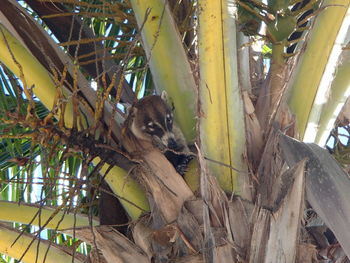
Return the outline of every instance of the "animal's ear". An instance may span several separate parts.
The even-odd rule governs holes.
[[[170,106],[172,111],[176,110],[175,109],[173,101],[170,99],[166,91],[164,89],[161,94],[161,97],[165,103],[166,103]]]
[[[161,98],[167,103],[169,102],[169,98],[167,93],[164,89],[161,94]]]
[[[136,107],[131,107],[127,110],[129,111],[128,114],[129,116],[134,117],[135,117],[138,110]]]

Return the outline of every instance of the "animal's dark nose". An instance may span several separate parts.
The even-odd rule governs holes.
[[[172,138],[168,139],[168,148],[173,149],[171,150],[176,150],[177,146],[177,145],[176,141]]]

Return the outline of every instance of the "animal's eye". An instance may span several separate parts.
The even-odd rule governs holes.
[[[154,122],[151,121],[147,123],[147,127],[148,131],[153,132],[154,132],[155,129]]]
[[[171,123],[173,120],[171,115],[169,114],[167,114],[166,117],[166,121],[169,123]]]

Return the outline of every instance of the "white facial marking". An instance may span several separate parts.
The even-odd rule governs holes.
[[[159,122],[154,122],[154,125],[157,125],[160,129],[164,130],[163,126],[158,123]]]
[[[146,126],[142,126],[141,129],[144,130],[146,129]]]
[[[152,121],[151,121],[147,123],[147,126],[148,130],[152,132],[155,131],[154,124],[156,124]]]
[[[165,123],[166,130],[172,130],[170,129],[172,128],[167,126],[171,126],[173,120],[172,119],[170,114],[168,114],[170,113],[166,114]]]

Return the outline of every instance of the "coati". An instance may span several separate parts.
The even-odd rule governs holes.
[[[174,167],[179,174],[184,175],[188,163],[193,157],[193,153],[191,153],[186,143],[183,135],[180,129],[173,122],[173,114],[172,110],[165,101],[164,95],[162,96],[153,95],[142,98],[131,107],[122,128],[122,148],[130,153],[135,150],[133,146],[142,146],[137,142],[144,141],[151,143],[156,147],[163,152],[165,156]],[[109,193],[113,191],[107,185],[104,180],[101,185],[102,190],[99,201],[99,216],[101,225],[117,225],[116,229],[127,236],[128,226],[128,219],[120,202],[117,198]],[[111,209],[116,212],[110,214]],[[127,144],[131,141],[131,147]]]
[[[156,95],[147,96],[141,99],[132,106],[126,119],[123,126],[123,135],[128,137],[129,140],[144,141],[149,142],[162,151],[166,157],[172,164],[178,173],[183,175],[186,170],[188,163],[193,157],[186,143],[183,135],[181,131],[173,121],[173,114],[172,110],[166,102],[163,93],[162,96]]]

